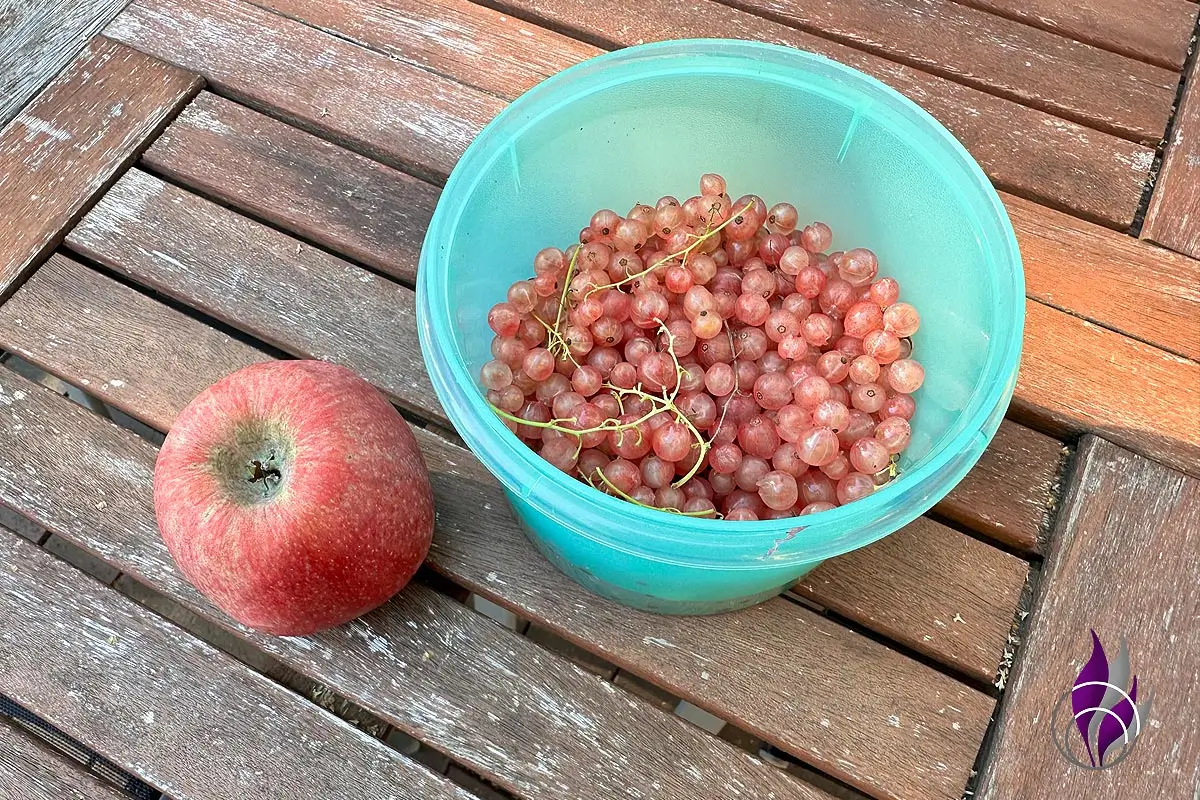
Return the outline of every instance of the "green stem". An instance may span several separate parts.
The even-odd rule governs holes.
[[[597,469],[596,473],[604,484],[622,499],[640,507],[672,513],[682,516],[697,517],[704,517],[714,514],[718,519],[721,515],[715,511],[701,511],[687,512],[671,507],[659,507],[642,503],[620,489],[607,478],[601,469]],[[595,484],[585,475],[585,480],[596,489]]]
[[[697,240],[682,250],[664,257],[649,267],[637,273],[628,276],[616,282],[592,288],[587,294],[585,298],[596,292],[606,289],[614,289],[645,276],[667,263],[680,257],[684,258],[702,243],[716,234],[736,218],[745,213],[753,207],[753,201],[738,213],[732,213],[724,222],[697,238]]]

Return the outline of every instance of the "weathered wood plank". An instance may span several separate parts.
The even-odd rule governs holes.
[[[1196,360],[1200,357],[1200,262],[1125,235],[1113,232],[1015,196],[1002,194],[1019,241],[1029,296],[1128,335]]]
[[[504,104],[497,98],[238,0],[136,0],[109,25],[106,34],[171,63],[199,73],[224,94],[307,127],[384,162],[424,175],[444,178],[470,141]]]
[[[1183,98],[1173,124],[1173,134],[1167,145],[1141,233],[1142,237],[1195,258],[1200,256],[1200,87],[1200,58],[1192,66],[1187,78]]]
[[[984,800],[1046,800],[1084,796],[1101,800],[1132,798],[1192,798],[1200,784],[1200,742],[1195,723],[1195,709],[1200,706],[1200,596],[1195,591],[1195,555],[1200,549],[1200,482],[1147,460],[1100,439],[1088,437],[1081,443],[1079,460],[1041,582],[1031,625],[1008,691],[995,742],[976,795]],[[1053,709],[1091,654],[1090,630],[1096,631],[1112,661],[1122,640],[1128,640],[1131,674],[1137,676],[1138,702],[1154,695],[1146,728],[1136,741],[1136,748],[1121,765],[1099,773],[1069,765],[1052,745]],[[1078,737],[1067,712],[1059,715],[1060,736]]]
[[[1059,434],[1093,431],[1132,450],[1200,476],[1200,430],[1195,423],[1200,405],[1200,364],[1166,352],[1031,300],[1027,302],[1024,346],[1012,408],[1016,420]]]
[[[241,798],[250,793],[293,800],[339,795],[351,785],[361,797],[469,800],[470,795],[383,744],[337,719],[31,545],[0,528],[0,558],[7,567],[0,575],[0,612],[9,623],[0,632],[0,670],[5,677],[5,692],[23,706],[99,749],[102,755],[175,798]],[[197,743],[203,743],[205,769],[197,769],[193,754]]]
[[[537,82],[587,58],[604,52],[595,46],[549,31],[469,0],[267,0],[260,5],[401,59],[512,100]]]
[[[208,603],[175,568],[154,526],[151,482],[156,453],[154,446],[49,392],[0,369],[0,404],[13,435],[0,440],[0,498],[154,589],[233,632],[249,644],[342,695],[519,796],[571,800],[580,797],[626,799],[656,784],[655,797],[673,800],[724,800],[741,792],[755,798],[826,800],[824,796],[669,714],[662,713],[425,586],[413,584],[391,603],[350,624],[308,638],[274,637],[242,629]],[[958,737],[977,748],[990,707],[985,698],[942,678],[946,686],[928,683],[939,675],[896,656],[882,666],[924,697],[903,704],[948,702],[966,710]],[[478,521],[479,505],[444,478],[439,485],[438,537]],[[198,735],[183,728],[174,750],[185,754]],[[267,738],[294,752],[295,737]],[[865,645],[886,655],[888,650],[865,640]],[[825,640],[809,633],[809,647]],[[376,771],[389,776],[397,772],[388,766]],[[346,775],[346,787],[362,785]],[[343,797],[333,790],[316,796]],[[511,536],[522,537],[510,520]],[[425,440],[438,438],[417,428]],[[786,661],[774,666],[781,675]]]
[[[59,242],[66,228],[105,186],[136,157],[137,152],[199,88],[201,79],[99,36],[89,44],[68,68],[0,132],[0,300],[7,296],[22,276]]]
[[[0,127],[8,122],[45,84],[71,61],[85,45],[125,4],[125,0],[10,0],[0,7]]]
[[[425,372],[416,333],[415,296],[411,289],[384,279],[315,248],[300,245],[294,239],[137,170],[128,171],[68,235],[69,246],[157,290],[181,300],[301,357],[322,358],[352,366],[402,403],[440,421],[446,420]]]
[[[226,352],[234,347],[245,357],[228,371],[271,359],[269,355],[245,346],[205,324],[189,326],[184,337],[160,326],[170,321],[162,314],[149,313],[163,307],[144,296],[59,255],[54,255],[0,310],[0,339],[14,352],[56,374],[69,375],[72,382],[110,405],[127,412],[138,408],[137,418],[162,431],[168,430],[161,422],[173,419],[182,406],[164,396],[157,384],[165,380],[186,380],[181,389],[192,397],[219,377],[206,370],[201,382],[192,379],[195,365],[222,361]],[[120,342],[152,343],[153,358],[135,357],[132,349],[110,349]]]
[[[709,0],[662,0],[630,7],[618,15],[588,0],[505,0],[497,8],[610,47],[677,38],[733,37],[786,45],[822,54],[879,78],[921,105],[955,134],[998,186],[1114,227],[1126,228],[1132,220],[1154,157],[1153,149],[1092,130],[1019,104]],[[456,79],[472,82],[470,74],[455,75]],[[539,44],[552,47],[553,42],[538,38]]]
[[[1118,53],[1177,70],[1183,66],[1197,15],[1196,5],[1188,0],[1146,0],[1135,5],[1122,0],[963,0],[964,4],[983,9],[1051,31]]]
[[[811,0],[802,3],[785,0],[734,0],[733,4],[777,20],[842,41],[1108,132],[1156,144],[1166,126],[1178,81],[1177,71],[1150,65],[949,0]]]
[[[1152,149],[1104,134],[994,96],[707,0],[697,3],[670,0],[661,17],[632,8],[627,14],[612,14],[582,0],[521,0],[517,11],[615,46],[688,36],[749,38],[798,47],[837,59],[889,83],[925,107],[957,135],[998,185],[1120,228],[1131,223],[1154,154]],[[185,0],[146,0],[153,5],[133,4],[107,31],[114,36],[165,59],[201,71],[224,92],[257,106],[267,105],[298,124],[322,132],[386,162],[405,163],[406,150],[396,141],[389,115],[379,113],[378,87],[354,84],[362,102],[333,105],[297,101],[292,84],[306,86],[326,80],[303,56],[316,32],[266,13],[244,11],[239,4],[199,16],[174,4]],[[422,37],[422,46],[437,54],[435,68],[468,85],[499,89],[488,70],[488,51],[506,48],[504,33],[484,26],[471,29],[480,37],[475,48],[459,48],[454,37]],[[530,24],[531,49],[545,52],[550,63],[565,64],[581,55],[567,39]],[[381,16],[372,43],[379,47],[411,48],[413,37]],[[287,81],[278,88],[279,64],[255,66],[261,58],[257,44],[285,54]],[[413,19],[436,30],[442,10],[436,3],[428,7],[406,6]],[[509,70],[525,77],[512,87],[537,81],[542,72],[514,60]],[[456,159],[467,139],[448,139],[446,143]],[[255,38],[237,34],[247,18],[256,28]],[[188,26],[214,26],[213,33],[187,33]],[[375,55],[358,55],[359,60],[374,65]]]
[[[450,577],[565,638],[720,715],[880,797],[957,797],[981,740],[992,705],[989,698],[780,598],[745,614],[689,620],[644,615],[590,595],[546,563],[534,550],[512,519],[497,483],[467,451],[424,430],[414,429],[433,479],[440,514],[430,564]],[[163,337],[204,340],[200,323],[98,275],[89,280],[86,269],[56,257],[0,313],[2,319],[18,312],[24,324],[3,323],[4,335],[54,371],[80,382],[87,378],[98,395],[164,431],[191,397],[218,376],[261,358],[261,353],[240,342],[229,342],[209,361],[195,360],[176,375],[165,370],[178,362],[155,354]],[[118,318],[135,318],[128,325],[97,328],[86,315],[47,317],[44,312],[78,296]],[[446,750],[448,733],[422,727],[419,734]],[[151,391],[162,397],[142,408],[134,404]],[[98,377],[108,373],[125,375],[120,387]],[[356,689],[342,676],[335,684],[350,697]],[[875,688],[868,695],[850,687],[861,679]],[[462,670],[479,671],[468,659],[485,657],[465,653]],[[687,643],[682,650],[665,652],[664,641]],[[159,330],[153,341],[137,337],[137,330]],[[82,353],[71,343],[88,341],[90,331],[97,335]],[[377,699],[359,701],[386,717]],[[128,391],[133,380],[150,380],[149,386]],[[148,365],[144,370],[122,366],[138,359]],[[479,513],[489,514],[488,526],[478,526]],[[299,654],[289,650],[278,657],[293,661]],[[123,491],[146,492],[135,482]],[[383,614],[372,626],[384,625],[391,617]],[[746,652],[755,653],[754,664],[747,666]],[[103,442],[93,431],[88,441]],[[333,669],[315,658],[319,669]]]
[[[1064,447],[1060,441],[1005,419],[1001,424],[994,438],[976,465],[934,509],[936,513],[982,533],[991,539],[1027,554],[1041,553],[1043,549],[1043,536],[1058,487],[1058,476],[1065,456]]]
[[[994,680],[1029,570],[1027,562],[923,517],[873,545],[830,560],[799,581],[794,590],[825,607],[988,683]]]
[[[87,774],[83,766],[37,741],[31,735],[21,731],[7,720],[0,718],[0,786],[16,791],[23,800],[128,800],[128,796],[94,775]],[[12,537],[4,528],[0,526],[0,536]]]
[[[208,92],[200,94],[142,156],[143,166],[305,238],[410,283],[414,282],[421,243],[439,193],[434,186]]]

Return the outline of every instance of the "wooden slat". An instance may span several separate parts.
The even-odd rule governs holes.
[[[242,798],[247,794],[292,799],[340,796],[348,785],[361,797],[470,800],[470,795],[371,737],[313,705],[13,535],[0,528],[0,615],[8,622],[0,632],[0,665],[6,694],[41,717],[95,747],[102,755],[178,800]],[[197,744],[203,752],[203,768],[197,768]]]
[[[584,0],[520,0],[518,12],[614,46],[681,37],[735,37],[788,45],[827,55],[882,79],[924,106],[960,139],[1000,186],[1119,228],[1131,223],[1154,154],[1152,149],[1103,134],[1004,99],[716,3],[670,0],[616,14]],[[166,60],[198,70],[226,93],[282,116],[392,164],[411,162],[403,139],[398,139],[393,114],[380,111],[390,96],[407,97],[411,91],[394,88],[392,79],[373,76],[378,60],[380,70],[401,68],[398,63],[285,19],[233,2],[216,7],[201,0],[144,0],[131,5],[108,29],[109,34]],[[437,50],[436,66],[460,82],[497,88],[487,75],[488,51],[507,47],[505,36],[485,26],[472,29],[479,37],[475,49],[459,47],[453,37],[422,37],[422,48]],[[298,87],[321,86],[330,80],[322,63],[314,63],[304,54],[319,48],[356,62],[364,77],[349,77],[355,98],[336,105],[297,97]],[[566,63],[580,54],[561,37],[530,24],[530,49],[545,51],[553,63]],[[375,43],[388,42],[393,49],[411,48],[412,34],[380,17]],[[406,7],[427,29],[436,30],[443,0],[436,0],[421,17],[420,7]],[[451,155],[440,163],[448,169],[470,136],[442,136]],[[467,97],[437,106],[436,121],[470,107]],[[539,69],[529,69],[524,79],[531,84],[540,77]],[[496,112],[500,106],[491,106],[476,122]],[[274,54],[266,64],[263,50]]]
[[[213,87],[246,103],[299,123],[378,159],[422,174],[444,177],[480,129],[504,105],[497,98],[269,12],[241,0],[148,0],[131,4],[106,30],[106,34],[137,48],[204,75]]]
[[[1122,229],[1131,222],[1155,153],[1150,148],[1087,129],[1076,124],[969,87],[707,0],[664,0],[634,5],[618,15],[589,0],[506,0],[498,5],[504,10],[611,47],[676,38],[733,37],[787,45],[822,54],[879,78],[921,105],[955,134],[998,186]],[[454,75],[460,80],[471,82],[471,75]],[[548,47],[554,42],[537,39]]]
[[[358,259],[411,283],[414,279],[419,248],[436,189],[210,93],[202,93],[144,155],[142,163],[160,174],[342,254]],[[938,511],[1024,552],[1035,553],[1059,463],[1059,444],[1052,439],[1006,422],[976,469],[939,505]],[[1050,242],[1040,249],[1050,254],[1035,263],[1061,267],[1068,256]],[[1058,236],[1070,234],[1071,224],[1045,227]],[[1037,215],[1027,227],[1037,237]],[[1040,241],[1032,238],[1028,250]]]
[[[1059,434],[1093,431],[1142,454],[1200,477],[1200,428],[1195,424],[1200,408],[1200,364],[1163,351],[1031,300],[1027,302],[1024,346],[1012,410],[1017,419]]]
[[[1187,0],[1145,0],[1136,4],[1121,0],[963,0],[964,4],[983,9],[1119,53],[1177,70],[1183,66],[1197,15],[1196,4]]]
[[[267,221],[411,284],[414,280],[421,243],[439,194],[437,188],[386,166],[212,94],[202,93],[143,155],[142,163],[149,169]]]
[[[315,248],[304,246],[287,236],[137,170],[129,170],[68,235],[69,246],[164,293],[183,300],[221,319],[233,322],[262,339],[299,355],[348,364],[405,404],[439,420],[445,419],[424,369],[416,334],[415,295],[411,289],[381,278]]]
[[[659,617],[633,611],[588,594],[545,562],[516,527],[497,484],[467,451],[421,429],[414,429],[432,476],[440,513],[430,564],[489,599],[759,735],[879,797],[954,797],[965,781],[991,711],[991,699],[780,598],[746,613],[696,619]],[[186,371],[167,372],[178,361],[158,354],[163,339],[205,341],[200,323],[62,259],[54,259],[1,310],[3,340],[23,349],[49,369],[80,383],[86,379],[98,396],[156,427],[167,429],[178,410],[215,377],[263,357],[241,342],[229,342],[211,360],[193,359]],[[57,315],[53,310],[76,296],[125,324],[98,326],[89,315]],[[441,729],[421,728],[418,734],[477,759],[478,735],[465,744]],[[296,669],[334,669],[313,654],[286,649],[275,653],[285,660],[305,659]],[[462,665],[484,685],[493,680],[485,648],[462,657],[482,659],[481,664]],[[353,697],[358,689],[347,685],[343,664],[338,689]],[[59,515],[58,507],[27,498],[46,514]],[[390,715],[370,693],[367,705],[382,716]],[[111,373],[123,375],[119,387],[99,376]],[[153,329],[161,334],[149,341],[137,332]],[[152,391],[161,397],[150,404],[139,399]],[[371,624],[377,628],[391,618],[383,613]],[[125,492],[144,493],[136,480]],[[522,675],[521,682],[537,682],[536,675]],[[481,512],[489,517],[487,526],[478,525]],[[104,441],[88,428],[89,441]],[[492,646],[511,648],[503,638]]]
[[[575,63],[603,52],[600,48],[532,25],[493,9],[464,0],[266,0],[257,4],[398,58],[460,80],[465,74],[473,76],[464,82],[511,100],[539,81]]]
[[[6,123],[52,78],[76,56],[81,48],[125,5],[124,0],[8,0],[0,8],[0,127]]]
[[[1058,491],[1058,479],[1066,448],[1058,440],[1005,419],[1001,424],[994,438],[976,465],[934,509],[936,513],[975,530],[1002,544],[1027,554],[1043,552],[1045,528]]]
[[[138,151],[200,87],[200,79],[114,42],[100,37],[87,46],[64,72],[0,132],[0,300],[7,295],[22,276],[55,246],[68,226],[102,188],[133,159]]]
[[[1200,59],[1196,59],[1189,72],[1183,98],[1173,124],[1173,132],[1167,146],[1141,233],[1142,237],[1193,257],[1200,257],[1200,87]]]
[[[1129,335],[1196,360],[1200,356],[1200,262],[1008,194],[1002,195],[1019,241],[1029,296]]]
[[[734,0],[733,4],[804,29],[825,35],[1097,128],[1148,143],[1157,143],[1166,127],[1178,81],[1178,72],[1134,60],[948,0],[807,0],[803,2],[783,0]]]
[[[942,660],[981,681],[990,683],[995,677],[1030,567],[1024,561],[926,518],[921,518],[873,545],[825,562],[822,566],[800,580],[795,589],[801,595],[931,657]],[[936,565],[937,582],[930,581],[931,565]]]
[[[1032,623],[1013,676],[993,748],[976,795],[983,800],[1057,800],[1068,797],[1120,800],[1127,798],[1193,798],[1200,783],[1200,737],[1197,733],[1195,711],[1200,705],[1200,683],[1195,672],[1200,661],[1200,596],[1195,591],[1195,555],[1200,549],[1200,483],[1099,439],[1088,437],[1081,443],[1079,461],[1041,583]],[[1053,708],[1092,653],[1090,630],[1096,630],[1110,660],[1116,656],[1122,636],[1128,641],[1131,674],[1138,677],[1138,701],[1154,696],[1148,721],[1126,761],[1101,774],[1068,765],[1051,744]],[[1070,722],[1070,703],[1059,717],[1060,735],[1079,737]]]
[[[15,790],[23,800],[128,800],[128,796],[94,775],[87,774],[83,765],[75,762],[34,739],[31,734],[23,732],[8,720],[0,718],[0,786]],[[0,526],[0,536],[12,538],[11,534]]]

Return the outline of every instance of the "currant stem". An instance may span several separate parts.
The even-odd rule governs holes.
[[[723,518],[718,512],[706,510],[702,511],[686,512],[673,507],[659,507],[642,503],[626,493],[616,486],[604,474],[602,469],[597,468],[596,473],[604,484],[622,499],[641,507],[673,513],[681,516],[700,517],[714,516],[716,518]],[[584,478],[593,488],[597,488],[590,478],[581,472]]]
[[[664,257],[652,265],[635,274],[630,275],[616,282],[595,287],[588,291],[585,298],[596,292],[606,289],[614,289],[645,276],[667,263],[678,258],[684,258],[702,243],[719,232],[737,217],[753,208],[753,202],[746,205],[740,212],[731,214],[724,222],[701,235],[691,244],[679,251]]]
[[[554,319],[554,335],[558,336],[559,341],[563,342],[563,334],[558,332],[559,326],[563,324],[563,309],[566,308],[566,295],[570,294],[571,286],[571,278],[575,278],[575,264],[580,256],[580,248],[576,247],[574,253],[571,253],[571,259],[570,264],[566,265],[566,276],[563,280],[563,294],[558,295],[558,315]]]

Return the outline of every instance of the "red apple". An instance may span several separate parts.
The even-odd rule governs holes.
[[[434,519],[433,497],[423,458],[405,421],[375,388],[346,368],[318,361],[277,361],[250,366],[224,378],[198,395],[180,414],[161,448],[155,470],[154,493],[155,511],[164,542],[185,576],[217,606],[244,625],[277,635],[304,635],[344,623],[381,605],[406,585],[429,551]]]

